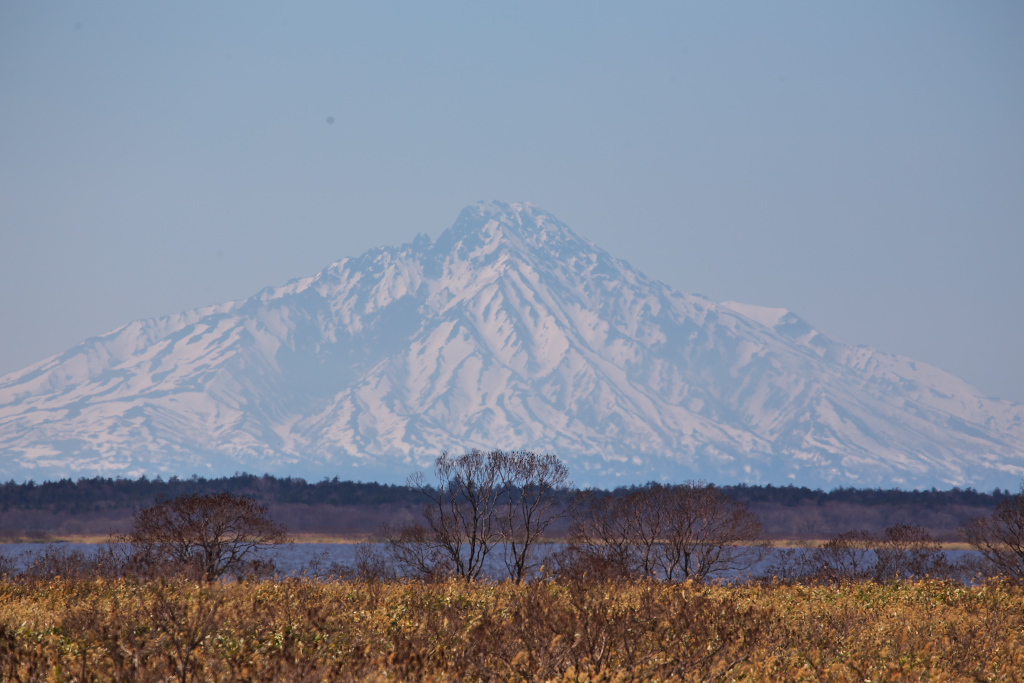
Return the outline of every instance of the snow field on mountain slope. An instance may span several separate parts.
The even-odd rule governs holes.
[[[814,485],[833,477],[870,484],[897,482],[1009,483],[985,472],[1017,473],[1024,458],[1024,406],[983,398],[966,383],[927,365],[830,340],[791,312],[681,294],[616,260],[534,206],[489,204],[472,207],[435,243],[426,238],[333,263],[316,275],[264,290],[247,300],[135,323],[0,380],[0,447],[13,454],[0,467],[3,473],[44,462],[78,468],[146,465],[160,470],[206,459],[204,467],[307,466],[425,463],[443,447],[526,447],[557,452],[576,470],[612,477],[680,473],[696,477],[807,477]]]

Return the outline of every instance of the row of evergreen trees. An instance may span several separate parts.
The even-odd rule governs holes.
[[[341,481],[337,477],[316,482],[290,477],[259,476],[242,473],[234,476],[208,479],[196,476],[184,479],[178,477],[125,479],[100,477],[37,483],[33,482],[0,484],[0,510],[23,509],[44,509],[56,512],[77,512],[140,507],[152,504],[158,497],[171,498],[187,495],[225,493],[250,497],[264,504],[284,503],[344,505],[372,505],[385,504],[416,505],[422,501],[421,493],[407,486]],[[935,509],[950,506],[964,506],[994,508],[1012,495],[1010,491],[997,488],[991,493],[980,492],[971,488],[943,490],[919,490],[838,488],[828,491],[803,487],[741,484],[720,487],[724,493],[745,504],[764,503],[784,506],[821,505],[831,502],[842,502],[860,505],[913,505]],[[637,487],[623,487],[612,492],[618,496],[626,496]]]

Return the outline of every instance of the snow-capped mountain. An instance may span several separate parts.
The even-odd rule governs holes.
[[[425,235],[397,248],[381,248],[333,264],[316,274],[238,301],[127,325],[0,380],[0,477],[37,480],[67,476],[214,475],[242,471],[399,482],[445,449],[494,448],[555,452],[567,462],[578,485],[685,479],[860,486],[1016,488],[1024,473],[1024,405],[984,397],[967,383],[926,364],[830,339],[792,312],[687,295],[646,277],[534,206],[493,202],[470,206],[434,243]]]

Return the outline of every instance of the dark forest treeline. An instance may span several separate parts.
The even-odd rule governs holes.
[[[882,505],[912,505],[926,508],[951,506],[994,507],[1014,494],[1010,491],[997,488],[991,492],[981,492],[971,488],[943,490],[931,489],[906,491],[898,489],[860,489],[852,487],[840,487],[827,492],[820,489],[790,486],[781,487],[740,484],[720,487],[737,500],[748,504],[763,503],[791,506],[808,504],[845,503],[867,506]]]
[[[195,476],[185,479],[174,477],[167,479],[142,477],[138,479],[86,478],[38,483],[33,482],[0,484],[0,510],[46,510],[63,513],[75,513],[140,507],[152,504],[159,497],[170,498],[193,494],[228,493],[247,496],[266,504],[342,505],[417,505],[423,502],[420,492],[406,486],[325,479],[316,483],[299,478],[238,474],[228,477],[207,479]],[[994,508],[1012,495],[1010,491],[997,489],[988,493],[968,488],[918,490],[838,488],[828,492],[807,487],[739,484],[719,487],[723,492],[740,502],[750,505],[762,504],[787,507],[843,503],[860,506],[911,506],[921,509],[936,509],[958,506],[977,508]],[[612,493],[623,496],[637,487],[621,487]],[[559,495],[568,496],[572,492],[564,491]]]
[[[165,480],[159,477],[152,479],[143,476],[138,479],[81,478],[76,481],[69,479],[40,483],[29,481],[21,484],[10,481],[0,486],[0,510],[27,509],[71,513],[129,508],[151,505],[158,497],[171,498],[194,494],[228,493],[250,497],[262,503],[349,505],[412,504],[421,503],[418,493],[405,486],[345,481],[334,479],[311,483],[303,479],[289,477],[279,478],[268,475],[259,476],[242,473],[234,476],[208,479],[195,476],[185,479],[174,477]]]

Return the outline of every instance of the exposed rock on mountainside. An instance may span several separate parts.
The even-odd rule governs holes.
[[[423,235],[398,248],[381,248],[334,263],[314,276],[265,290],[248,299],[127,325],[0,380],[0,478],[221,474],[244,471],[398,482],[446,448],[524,448],[554,452],[567,461],[577,484],[611,484],[700,477],[723,483],[736,481],[862,486],[1015,488],[1024,473],[1024,405],[982,397],[972,386],[930,365],[829,339],[792,312],[684,295],[648,278],[531,205],[493,202],[469,206],[435,242]]]

